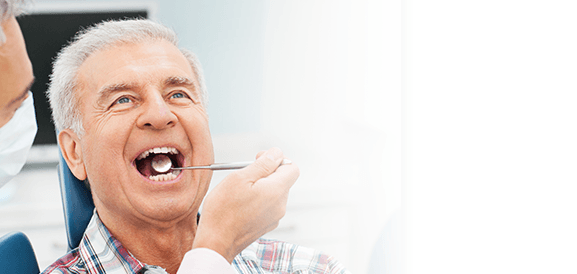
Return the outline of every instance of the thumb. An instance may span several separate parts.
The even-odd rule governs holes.
[[[239,171],[238,172],[250,178],[254,178],[256,182],[256,180],[266,177],[273,173],[280,165],[284,157],[282,151],[278,148],[275,147],[268,150],[260,155],[254,163]]]

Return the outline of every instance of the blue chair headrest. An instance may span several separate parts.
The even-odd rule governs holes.
[[[28,238],[21,232],[11,232],[0,238],[0,273],[23,274],[37,274],[40,272],[37,260]]]
[[[58,172],[63,206],[68,242],[68,249],[71,250],[78,246],[83,236],[85,230],[93,214],[94,209],[94,205],[90,191],[83,181],[81,181],[74,176],[70,170],[66,162],[60,153]]]

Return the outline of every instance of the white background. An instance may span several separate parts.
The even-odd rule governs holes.
[[[431,1],[409,0],[404,2],[404,95],[406,99],[406,176],[408,231],[406,273],[575,273],[577,252],[577,185],[577,92],[577,35],[577,4],[573,1]]]

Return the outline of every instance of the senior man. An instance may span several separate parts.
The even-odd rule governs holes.
[[[206,111],[206,91],[200,65],[192,53],[178,48],[176,35],[164,26],[145,20],[104,22],[84,31],[58,55],[48,91],[61,150],[73,174],[81,180],[88,180],[96,208],[80,246],[47,268],[44,273],[142,273],[149,270],[155,273],[212,273],[218,271],[197,266],[203,262],[194,259],[197,251],[212,250],[221,257],[227,271],[242,273],[346,273],[345,269],[331,257],[306,248],[287,243],[257,239],[275,227],[284,213],[289,189],[299,176],[298,167],[294,164],[279,166],[284,157],[279,149],[271,149],[258,155],[255,163],[228,176],[206,197],[201,218],[197,219],[198,210],[208,188],[212,173],[206,170],[157,172],[150,165],[158,157],[169,157],[174,166],[208,165],[214,162],[213,150]]]

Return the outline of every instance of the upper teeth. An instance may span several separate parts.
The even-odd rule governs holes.
[[[178,150],[172,147],[158,147],[156,148],[152,148],[141,153],[136,159],[139,160],[146,158],[149,154],[154,153],[156,154],[163,153],[178,154]]]

